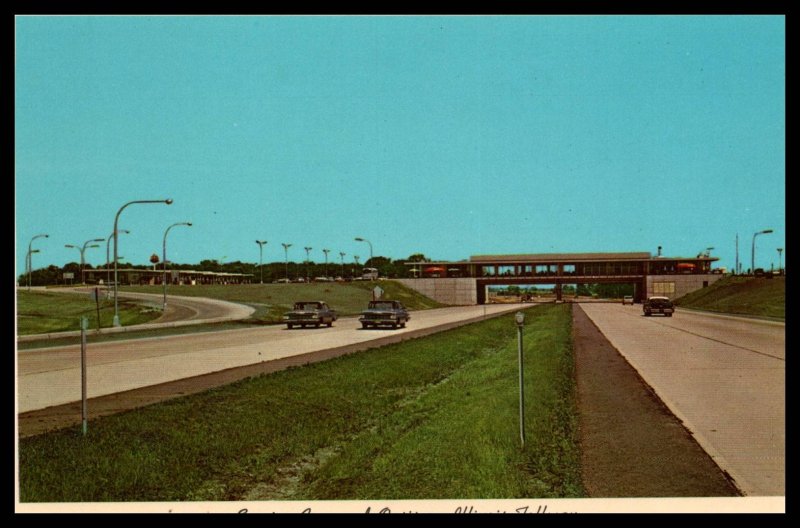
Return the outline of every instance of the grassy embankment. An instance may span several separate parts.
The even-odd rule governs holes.
[[[93,421],[85,438],[76,427],[19,441],[21,501],[247,500],[270,499],[370,499],[566,497],[585,496],[580,477],[572,351],[570,307],[550,305],[529,309],[525,328],[527,444],[521,449],[518,431],[518,380],[515,327],[511,314],[427,337],[239,382],[225,387]]]
[[[89,319],[89,329],[97,329],[97,316],[96,303],[89,294],[59,293],[36,290],[29,291],[17,290],[17,313],[18,335],[26,335],[75,330],[80,330],[80,319],[83,315]],[[145,323],[162,316],[160,307],[139,302],[132,302],[120,299],[118,304],[121,324],[125,326]],[[106,300],[100,300],[100,323],[103,328],[112,327],[114,306]]]
[[[725,277],[705,288],[695,291],[676,300],[676,304],[681,307],[714,312],[743,315],[785,319],[785,277],[775,277],[771,279],[747,277]]]

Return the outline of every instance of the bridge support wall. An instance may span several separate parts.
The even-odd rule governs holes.
[[[395,279],[400,283],[432,299],[444,304],[453,305],[474,305],[478,304],[477,293],[477,282],[475,278],[418,278],[416,279]]]
[[[657,296],[665,296],[673,300],[699,289],[710,285],[724,276],[721,274],[687,274],[685,275],[648,275],[646,278],[646,297]]]

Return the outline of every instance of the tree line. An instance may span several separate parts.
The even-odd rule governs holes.
[[[259,281],[262,274],[264,282],[270,282],[287,277],[292,280],[302,277],[311,279],[322,276],[352,278],[361,276],[364,267],[377,268],[380,276],[390,278],[408,278],[413,276],[405,262],[427,262],[431,260],[419,252],[404,259],[391,259],[379,255],[357,265],[353,261],[342,263],[331,259],[327,265],[323,262],[276,262],[264,263],[262,268],[256,263],[238,261],[220,262],[215,259],[205,259],[196,264],[188,263],[169,262],[168,269],[175,269],[224,273],[251,274],[254,281]],[[51,265],[44,268],[34,269],[31,274],[31,285],[38,286],[77,283],[81,283],[81,270],[79,262],[71,262],[62,267]],[[118,262],[118,269],[163,269],[163,263],[147,264],[133,264]],[[28,281],[27,273],[18,276],[18,285],[27,285]],[[84,270],[105,269],[105,266],[94,266],[85,263]],[[65,272],[74,274],[73,280],[63,278]]]

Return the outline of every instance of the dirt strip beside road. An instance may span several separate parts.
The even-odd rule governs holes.
[[[579,409],[580,436],[584,484],[591,497],[598,498],[629,497],[707,497],[739,495],[738,491],[722,471],[605,337],[587,316],[579,305],[573,305],[573,334]]]

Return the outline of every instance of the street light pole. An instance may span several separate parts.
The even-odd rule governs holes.
[[[779,255],[779,271],[778,269],[779,275],[782,275],[782,254],[783,248],[777,248],[777,251]]]
[[[519,376],[519,417],[520,437],[522,446],[524,447],[525,441],[524,401],[523,350],[523,328],[525,316],[524,312],[516,312],[515,319],[518,330],[518,354]]]
[[[116,327],[122,326],[120,324],[118,310],[118,271],[117,267],[118,261],[118,220],[121,213],[128,206],[137,203],[162,203],[169,205],[173,203],[173,199],[166,199],[164,200],[137,200],[128,202],[121,207],[116,214],[115,218],[113,231],[114,239],[114,302],[115,312],[113,320],[113,326]]]
[[[163,263],[163,304],[162,311],[166,311],[167,301],[167,256],[166,249],[167,235],[171,228],[178,226],[187,226],[191,227],[193,223],[187,222],[178,222],[180,223],[175,223],[169,226],[165,231],[163,239],[162,257]]]
[[[26,255],[26,259],[25,264],[26,268],[27,280],[28,285],[26,286],[29,292],[31,288],[31,279],[32,257],[32,253],[38,253],[41,251],[37,249],[29,249]]]
[[[288,243],[282,243],[283,248],[284,246],[285,254],[285,277],[288,284],[289,279],[288,278],[288,248],[292,246],[294,244]]]
[[[309,257],[310,251],[314,248],[310,247],[304,247],[305,250],[307,254],[306,265],[306,281],[309,282],[310,280],[309,270],[310,256]]]
[[[113,237],[113,233],[108,237],[106,247],[107,250],[106,255],[106,261],[107,277],[106,282],[109,283],[111,282],[110,275],[110,255],[109,253],[110,243]],[[123,230],[125,229],[121,230],[120,229],[120,233],[128,234],[131,232],[128,230]]]
[[[751,254],[751,273],[755,276],[755,241],[757,236],[763,234],[768,234],[774,231],[771,229],[767,229],[754,233],[752,241]]]
[[[373,258],[373,250],[371,242],[361,237],[357,237],[356,236],[355,241],[365,242],[369,245],[370,251],[370,260],[374,259]]]
[[[84,274],[85,254],[85,250],[90,247],[93,248],[100,247],[99,245],[90,243],[95,242],[102,242],[106,239],[98,238],[96,239],[91,239],[85,242],[82,247],[77,246],[69,244],[65,245],[65,247],[73,248],[77,249],[80,253],[80,263],[81,283],[85,285]]]
[[[328,254],[330,251],[330,249],[324,249],[322,250],[325,255],[325,277],[328,278]]]
[[[340,254],[342,265],[342,276],[343,280],[345,276],[345,269],[344,260],[344,256],[347,254],[343,252],[338,253]]]
[[[260,284],[263,284],[263,245],[267,244],[267,240],[256,240],[255,242],[259,245],[260,251],[260,258],[259,262],[260,274]]]
[[[32,250],[32,242],[38,238],[49,238],[49,234],[40,234],[35,236],[30,240],[29,245],[26,261],[27,268],[28,274],[28,292],[31,288],[32,260],[32,252],[38,252],[38,250]]]

